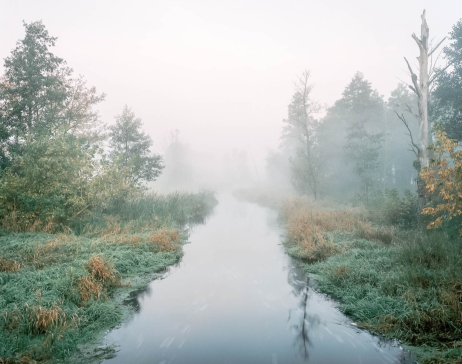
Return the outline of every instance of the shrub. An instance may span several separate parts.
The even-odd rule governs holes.
[[[96,155],[102,151],[97,148],[91,148],[86,145],[84,140],[71,135],[58,132],[51,138],[42,138],[28,142],[23,146],[21,154],[13,158],[13,165],[0,172],[0,218],[4,227],[14,231],[30,231],[41,230],[53,232],[62,228],[90,213],[95,206],[103,206],[111,199],[130,191],[130,186],[125,184],[123,171],[118,170],[116,174],[112,167],[102,159],[97,160]]]
[[[425,168],[420,174],[426,185],[426,190],[434,199],[437,207],[426,207],[422,213],[426,215],[436,216],[436,219],[428,224],[429,229],[441,227],[444,221],[456,220],[460,228],[459,232],[462,237],[462,150],[458,150],[458,142],[447,138],[447,134],[443,131],[441,127],[437,126],[435,131],[437,140],[431,147],[437,157],[433,159],[431,168]]]
[[[390,225],[400,227],[406,229],[411,229],[417,226],[419,217],[418,202],[417,196],[406,190],[402,199],[396,189],[389,190],[387,189],[383,191],[377,191],[369,206],[367,207],[369,214],[369,218],[375,223],[382,225]]]

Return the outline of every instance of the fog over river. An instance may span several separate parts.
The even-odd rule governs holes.
[[[118,349],[116,356],[104,362],[108,364],[125,363],[182,363],[186,364],[269,363],[391,363],[412,362],[398,344],[384,342],[362,330],[335,308],[335,302],[313,290],[315,282],[309,280],[297,265],[284,251],[281,245],[283,232],[278,227],[275,211],[239,201],[230,195],[221,195],[214,215],[203,225],[193,228],[182,262],[168,271],[163,278],[152,282],[147,291],[138,296],[138,311],[120,327],[110,332],[106,338],[107,344],[115,344]]]

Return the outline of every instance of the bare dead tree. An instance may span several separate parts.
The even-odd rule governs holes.
[[[434,74],[434,68],[435,64],[431,61],[431,57],[445,39],[444,37],[434,48],[430,49],[429,44],[429,28],[426,21],[426,12],[424,10],[421,16],[422,21],[421,28],[421,34],[419,39],[413,32],[412,36],[419,48],[420,54],[417,58],[419,65],[419,77],[415,74],[408,60],[404,57],[406,63],[410,73],[412,84],[407,86],[416,94],[418,102],[419,137],[419,152],[418,157],[420,164],[420,168],[424,168],[429,166],[429,150],[428,152],[429,138],[428,106],[429,90],[431,84],[436,78],[436,74]],[[404,115],[397,115],[404,122],[410,134],[410,130],[404,119]],[[429,58],[431,63],[429,66]]]
[[[408,104],[407,111],[418,119],[419,123],[419,134],[418,143],[415,141],[408,123],[403,113],[399,114],[396,111],[396,114],[406,127],[408,132],[407,134],[410,138],[410,145],[418,160],[416,167],[418,174],[424,168],[429,167],[430,156],[428,147],[430,138],[429,130],[428,109],[428,103],[430,86],[434,82],[438,74],[434,71],[439,55],[434,63],[432,56],[446,38],[444,38],[434,47],[429,46],[429,29],[426,19],[426,11],[424,10],[421,16],[421,33],[419,39],[413,32],[412,36],[419,48],[420,53],[417,59],[419,63],[419,77],[415,74],[408,60],[404,57],[406,63],[410,73],[412,83],[407,86],[416,94],[418,103],[418,115],[414,114]],[[424,184],[420,177],[417,177],[417,192],[419,196],[421,210],[425,206],[427,197]]]

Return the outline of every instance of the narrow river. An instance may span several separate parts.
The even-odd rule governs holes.
[[[277,225],[275,212],[255,205],[239,201],[229,195],[222,195],[214,213],[205,224],[193,229],[181,263],[169,270],[163,279],[152,281],[147,291],[138,296],[138,310],[130,319],[107,335],[106,343],[118,345],[117,355],[104,363],[205,364],[314,363],[318,364],[353,363],[392,363],[411,362],[406,353],[397,346],[382,341],[357,327],[335,308],[335,302],[313,290],[306,276],[292,259],[285,254],[281,244],[282,232]]]

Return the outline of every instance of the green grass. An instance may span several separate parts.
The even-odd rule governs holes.
[[[204,192],[197,194],[174,194],[166,196],[154,195],[146,196],[142,199],[121,204],[115,208],[74,229],[74,234],[17,233],[2,232],[0,239],[0,310],[0,363],[78,361],[79,348],[86,344],[98,343],[105,331],[117,325],[131,312],[131,308],[123,303],[131,291],[142,288],[157,276],[157,272],[178,261],[183,253],[181,247],[187,240],[187,231],[183,229],[187,223],[200,221],[210,213],[216,203],[212,193]],[[101,279],[90,281],[99,284],[97,291],[88,302],[82,298],[82,281],[92,276],[89,262],[91,257],[100,257],[114,273],[115,278],[109,284]],[[176,230],[181,234],[170,233]]]
[[[455,218],[444,222],[443,228],[431,231],[419,228],[419,224],[425,226],[431,221],[430,217],[419,215],[417,197],[408,191],[401,198],[395,190],[378,193],[371,206],[353,209],[323,201],[313,201],[308,198],[299,196],[284,200],[269,192],[264,194],[253,190],[242,190],[236,195],[253,202],[279,210],[280,221],[286,230],[285,250],[292,257],[301,260],[305,271],[316,279],[318,290],[329,295],[337,300],[339,309],[370,331],[397,339],[410,346],[417,355],[420,363],[462,363],[462,239],[459,234],[460,219]]]
[[[323,261],[304,265],[304,269],[318,278],[318,289],[338,300],[340,309],[364,327],[400,340],[407,344],[412,345],[417,352],[421,363],[462,363],[462,312],[461,308],[462,294],[462,239],[451,239],[443,232],[428,233],[424,232],[398,232],[393,245],[386,245],[380,242],[358,239],[354,233],[332,233],[337,253]]]

